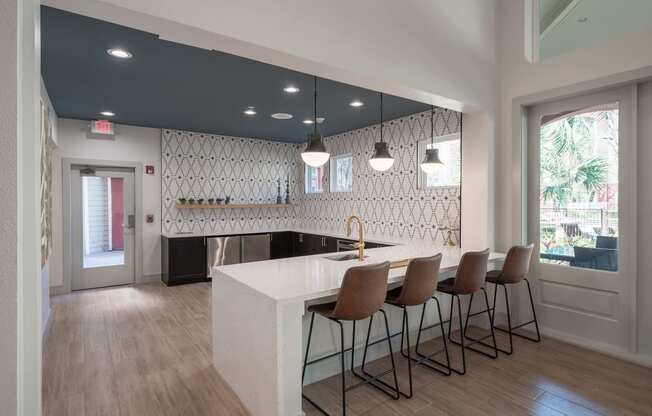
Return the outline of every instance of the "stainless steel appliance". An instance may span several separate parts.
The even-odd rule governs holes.
[[[254,235],[245,235],[241,236],[241,258],[240,262],[242,263],[266,260],[270,259],[270,234],[256,234]]]
[[[207,238],[207,269],[209,277],[211,268],[217,266],[267,260],[270,258],[270,234],[256,234],[249,235]]]

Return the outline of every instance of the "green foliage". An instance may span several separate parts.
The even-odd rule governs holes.
[[[600,190],[607,182],[609,169],[608,161],[601,157],[592,156],[594,124],[600,122],[607,125],[611,131],[615,125],[613,111],[602,111],[565,117],[547,124],[541,128],[541,196],[544,202],[551,201],[555,207],[561,207],[570,202],[576,202],[580,200],[593,201],[596,191]],[[613,139],[607,137],[603,139]]]

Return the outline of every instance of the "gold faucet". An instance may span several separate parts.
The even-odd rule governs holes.
[[[347,219],[346,226],[347,238],[351,235],[352,230],[351,229],[352,223],[355,219],[358,225],[359,242],[355,245],[359,252],[358,255],[358,260],[363,262],[364,258],[364,249],[365,245],[363,235],[364,231],[363,230],[363,222],[358,216],[352,215]]]

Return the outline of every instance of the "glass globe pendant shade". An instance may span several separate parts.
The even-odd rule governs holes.
[[[309,141],[307,146],[305,150],[301,153],[301,157],[304,162],[308,165],[312,167],[318,167],[322,166],[329,160],[330,154],[326,150],[321,137],[320,133],[314,133],[309,136]]]
[[[394,158],[390,154],[386,142],[376,142],[374,147],[375,147],[374,153],[371,159],[369,159],[369,163],[372,168],[377,171],[385,171],[389,169],[393,166],[394,162]]]
[[[436,172],[439,167],[443,164],[439,158],[438,149],[427,149],[426,154],[424,160],[420,165],[421,169],[427,174],[432,174]]]

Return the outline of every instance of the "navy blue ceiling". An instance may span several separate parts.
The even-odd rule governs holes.
[[[306,118],[313,118],[313,79],[310,75],[220,52],[201,49],[159,39],[157,35],[48,7],[42,6],[42,70],[45,83],[57,114],[61,117],[87,120],[100,118],[99,112],[107,109],[116,113],[114,122],[149,127],[179,129],[227,135],[268,139],[290,142],[303,142],[312,127],[301,122]],[[319,79],[318,116],[327,119],[319,127],[323,135],[330,135],[370,125],[379,120],[379,95],[372,91],[328,80]],[[385,120],[429,109],[426,104],[387,95],[384,101]],[[125,48],[133,54],[133,59],[121,60],[109,56],[105,50],[116,47]],[[277,111],[293,114],[292,120],[275,120],[269,116]],[[290,84],[300,87],[300,94],[289,95],[282,88]],[[254,106],[258,114],[252,118],[242,113],[249,106]],[[366,104],[357,109],[348,105],[355,98]]]

